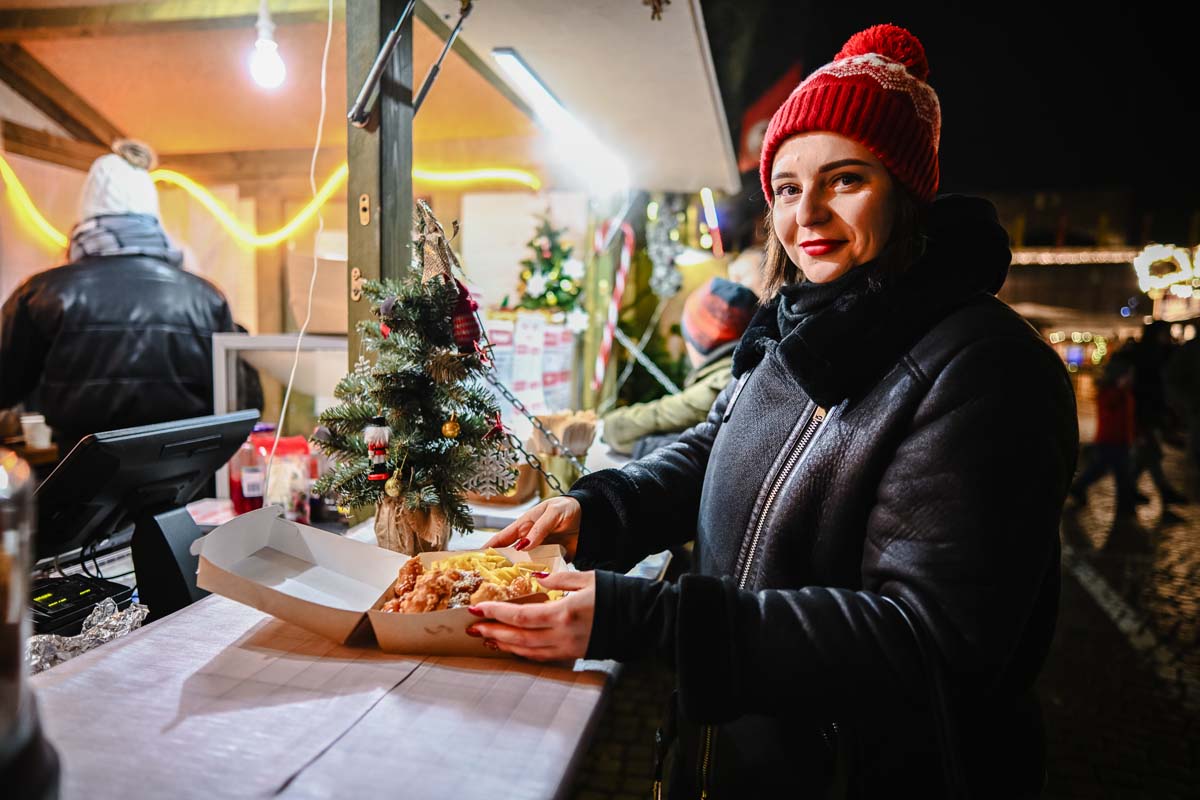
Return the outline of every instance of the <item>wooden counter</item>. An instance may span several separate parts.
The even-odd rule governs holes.
[[[585,747],[616,666],[606,661],[547,666],[515,660],[388,656],[373,648],[341,646],[223,597],[211,596],[179,612],[33,678],[44,729],[63,761],[63,800],[142,797],[201,798],[281,797],[288,798],[503,798],[507,800],[566,797],[574,764]]]

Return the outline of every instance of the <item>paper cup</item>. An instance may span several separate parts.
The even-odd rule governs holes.
[[[34,449],[48,449],[51,445],[51,431],[42,414],[23,414],[20,419],[23,434],[27,448]]]

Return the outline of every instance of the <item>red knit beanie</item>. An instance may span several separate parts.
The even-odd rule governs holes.
[[[681,321],[681,330],[684,337],[701,355],[707,355],[720,345],[740,339],[757,309],[757,296],[749,288],[715,276],[708,283],[692,292],[685,301]]]
[[[932,202],[939,182],[938,151],[941,123],[940,106],[935,92],[926,82],[929,71],[923,46],[912,33],[895,25],[882,24],[852,35],[832,62],[809,74],[775,113],[765,134],[760,163],[760,176],[767,203],[773,203],[770,180],[774,157],[781,144],[793,135],[813,131],[833,132],[847,137],[867,147],[899,181],[923,202]]]

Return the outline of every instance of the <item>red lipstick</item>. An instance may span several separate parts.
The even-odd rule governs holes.
[[[800,245],[805,254],[811,257],[815,257],[825,255],[835,250],[845,244],[846,240],[819,239],[802,242]]]

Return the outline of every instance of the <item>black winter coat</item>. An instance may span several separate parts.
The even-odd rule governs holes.
[[[654,584],[600,570],[588,658],[632,659],[655,652],[676,669],[680,743],[671,776],[671,797],[731,798],[780,796],[940,797],[947,783],[932,690],[935,672],[943,676],[958,763],[975,796],[1035,797],[1044,779],[1041,717],[1031,688],[1053,637],[1059,585],[1059,516],[1074,469],[1078,442],[1073,394],[1062,362],[1027,323],[993,296],[1008,271],[1007,238],[990,203],[954,196],[938,200],[930,218],[928,252],[904,277],[862,304],[842,303],[790,331],[777,329],[777,299],[759,311],[735,358],[736,381],[718,399],[708,418],[675,444],[639,461],[584,477],[571,492],[584,506],[577,562],[626,569],[643,556],[695,538],[695,571],[675,584]]]
[[[60,440],[69,445],[88,433],[212,414],[212,333],[235,331],[229,306],[220,291],[207,281],[156,258],[144,256],[101,256],[87,258],[31,276],[5,302],[0,323],[0,409],[16,405],[37,389],[40,409]]]

